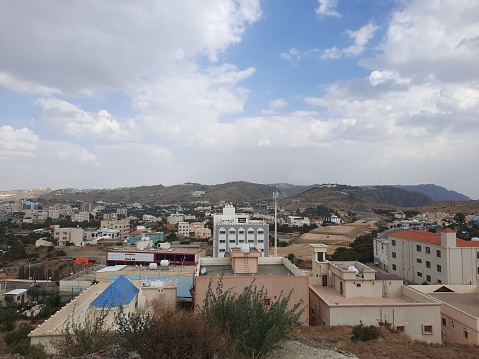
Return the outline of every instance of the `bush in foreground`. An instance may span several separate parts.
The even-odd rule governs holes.
[[[121,311],[116,317],[117,331],[115,339],[122,356],[127,356],[128,352],[136,352],[143,358],[175,359],[186,358],[200,359],[207,358],[238,358],[234,350],[234,344],[228,334],[212,327],[200,317],[190,312],[169,307],[160,299],[151,302],[151,310],[140,313],[132,313],[126,314]]]
[[[289,305],[292,292],[287,296],[281,295],[270,305],[264,301],[268,294],[264,288],[258,289],[253,283],[247,287],[237,296],[231,289],[224,291],[222,281],[220,279],[214,292],[212,288],[212,281],[210,281],[203,307],[200,310],[200,314],[208,323],[230,334],[235,340],[238,350],[247,355],[254,357],[261,357],[271,350],[275,344],[285,337],[288,330],[291,326],[298,325],[300,317],[305,308],[301,308],[302,302],[296,303],[290,310]]]
[[[351,340],[354,342],[363,341],[367,341],[377,339],[380,337],[380,329],[377,327],[372,325],[368,326],[364,326],[361,321],[361,323],[360,324],[353,327]]]

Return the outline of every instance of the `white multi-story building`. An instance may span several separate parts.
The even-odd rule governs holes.
[[[213,218],[213,257],[223,257],[228,253],[231,246],[237,246],[243,243],[259,248],[265,258],[269,253],[269,226],[263,220],[251,220],[248,214],[244,214],[236,213],[233,205],[225,205],[223,209],[223,214],[216,214]]]
[[[432,284],[436,283],[447,284],[475,284],[479,270],[479,241],[467,241],[456,237],[456,232],[446,227],[440,234],[432,233],[422,230],[405,230],[393,233],[388,236],[388,252],[389,272],[397,275],[414,283],[420,284],[425,283]]]
[[[176,224],[179,222],[183,222],[185,219],[185,215],[180,213],[171,213],[167,218],[167,223],[170,224]]]
[[[307,217],[292,216],[288,216],[287,218],[287,222],[288,226],[295,227],[299,227],[308,226],[312,223],[310,223],[310,219]]]
[[[76,213],[72,215],[72,221],[75,222],[80,222],[89,221],[90,219],[90,213],[86,211],[82,212]]]
[[[388,248],[388,240],[384,238],[375,238],[373,240],[374,262],[377,266],[379,266],[382,270],[389,271]]]

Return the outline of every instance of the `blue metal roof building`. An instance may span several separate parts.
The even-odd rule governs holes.
[[[112,308],[119,307],[122,305],[126,305],[132,302],[132,301],[136,296],[139,291],[139,289],[135,286],[124,276],[120,276],[112,283],[94,300],[89,305],[95,308]]]

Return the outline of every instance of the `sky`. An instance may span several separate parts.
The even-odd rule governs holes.
[[[0,0],[0,190],[40,188],[108,188],[159,184],[170,185],[188,182],[214,184],[235,181],[262,183],[377,185],[434,183],[479,200],[479,168],[477,164],[479,132],[479,2],[475,0],[172,0],[73,0],[17,1]]]

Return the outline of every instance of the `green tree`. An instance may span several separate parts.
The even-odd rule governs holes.
[[[465,214],[461,212],[459,212],[455,214],[454,219],[457,223],[461,225],[462,224],[465,222],[465,218],[466,218]]]

